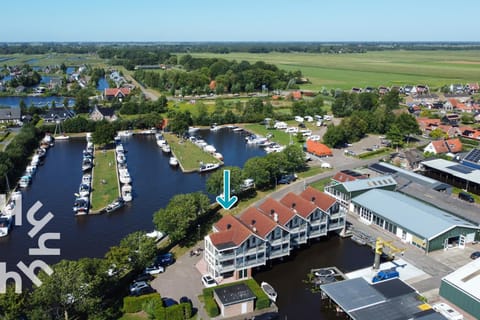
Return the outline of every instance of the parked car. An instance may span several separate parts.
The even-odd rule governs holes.
[[[475,201],[472,195],[466,192],[461,191],[458,195],[458,198],[471,203],[475,202]]]
[[[178,302],[171,298],[164,297],[163,296],[162,301],[164,305],[164,307],[169,307],[175,305],[179,304],[178,303]]]
[[[475,259],[480,258],[480,251],[476,251],[474,252],[470,255],[470,257],[471,259]]]
[[[174,263],[175,261],[174,255],[173,254],[169,252],[170,253],[167,253],[157,256],[156,260],[156,264],[163,267],[168,266]]]
[[[179,300],[180,303],[190,303],[191,305],[191,300],[187,297],[186,296],[182,296]]]
[[[285,174],[287,175],[282,175],[278,181],[276,182],[279,184],[289,184],[297,179],[297,176],[294,174]]]
[[[151,274],[145,273],[138,275],[134,280],[134,282],[144,282],[153,280],[154,278]]]
[[[213,287],[217,285],[217,283],[214,278],[210,275],[206,274],[207,275],[203,275],[201,279],[204,286],[208,288],[209,287]]]
[[[162,273],[164,272],[164,267],[159,265],[153,265],[146,268],[145,269],[144,273],[146,273],[152,275]]]
[[[130,287],[130,295],[134,296],[138,296],[155,292],[155,290],[147,283],[143,281],[144,282],[139,282],[133,283]]]

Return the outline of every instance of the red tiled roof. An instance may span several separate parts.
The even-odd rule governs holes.
[[[288,194],[283,197],[280,201],[282,204],[297,211],[298,214],[304,218],[307,218],[310,214],[314,212],[317,207],[316,205],[309,201],[296,194],[289,192]]]
[[[470,90],[479,90],[480,88],[479,84],[477,83],[469,83],[468,85]]]
[[[236,246],[240,245],[252,235],[252,233],[248,227],[247,227],[235,217],[228,215],[223,217],[215,224],[215,228],[219,231],[218,232],[210,234],[210,238],[212,242],[215,246],[232,243]]]
[[[267,216],[257,209],[252,206],[241,215],[240,220],[253,231],[259,236],[264,238],[273,230],[274,230],[277,224],[273,219],[273,217]]]
[[[315,203],[315,205],[325,212],[336,203],[336,199],[335,198],[324,193],[318,190],[311,187],[308,187],[299,195],[308,201],[311,201]]]
[[[105,96],[110,96],[117,97],[120,92],[125,96],[128,96],[126,95],[130,94],[130,88],[106,88],[105,91]]]
[[[333,154],[330,148],[329,148],[325,145],[319,142],[311,140],[307,140],[306,145],[308,153],[309,152],[314,154],[318,156],[332,156]]]
[[[293,211],[279,202],[271,198],[267,198],[266,201],[261,204],[258,208],[267,215],[273,218],[275,212],[277,215],[279,224],[284,226],[296,215]]]
[[[440,119],[436,119],[422,118],[417,118],[417,122],[418,122],[420,126],[426,127],[432,125],[439,125],[441,123]]]
[[[363,179],[367,178],[367,177],[363,175],[356,177],[350,175],[345,173],[345,172],[340,171],[336,173],[332,178],[334,180],[341,183],[350,181],[354,181],[358,179]]]
[[[433,141],[431,142],[433,147],[438,154],[450,152],[445,144],[444,140],[436,140],[438,141]]]
[[[448,145],[449,150],[453,153],[457,153],[462,151],[462,142],[457,138],[453,139],[449,139],[444,142]]]

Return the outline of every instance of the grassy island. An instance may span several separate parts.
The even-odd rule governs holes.
[[[94,162],[92,186],[93,188],[91,199],[91,212],[94,213],[102,209],[119,197],[120,194],[116,166],[115,152],[113,149],[107,150],[96,149],[94,157]]]
[[[164,136],[167,141],[171,147],[172,153],[178,160],[181,168],[183,172],[191,172],[198,171],[201,162],[206,163],[222,163],[210,154],[204,151],[193,143],[187,140],[181,140],[176,136],[172,134],[165,134]]]

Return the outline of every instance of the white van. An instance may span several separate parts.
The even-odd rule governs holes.
[[[276,129],[283,130],[287,129],[288,126],[287,123],[283,122],[277,122],[274,124],[274,128]]]
[[[298,128],[296,127],[289,127],[284,131],[287,133],[298,133]]]
[[[313,117],[309,116],[305,116],[304,119],[308,122],[313,122],[314,121]]]
[[[295,116],[294,120],[295,118],[295,122],[296,121],[300,123],[303,123],[304,122],[304,118],[300,116]]]
[[[315,120],[317,121],[321,121],[322,120],[322,116],[318,115],[314,115]]]
[[[333,119],[333,116],[331,115],[326,115],[323,117],[325,121],[326,119],[328,121]]]

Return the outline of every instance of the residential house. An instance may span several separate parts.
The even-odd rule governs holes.
[[[415,89],[415,93],[419,95],[428,94],[429,92],[429,87],[426,85],[417,85]],[[413,95],[413,92],[412,93]]]
[[[299,195],[303,198],[308,201],[310,201],[327,217],[328,221],[328,231],[341,230],[345,227],[346,223],[346,211],[341,208],[339,204],[335,198],[320,191],[311,187],[308,187]]]
[[[461,139],[456,138],[455,139],[439,140],[433,141],[428,144],[424,149],[424,152],[427,152],[435,154],[442,154],[451,153],[453,154],[458,153],[462,151],[462,144],[460,140]]]
[[[21,117],[21,112],[20,108],[0,108],[0,123],[13,123],[17,125],[18,125],[22,124]]]
[[[480,140],[480,130],[474,129],[467,127],[462,127],[461,134],[461,136],[467,138],[476,140]]]
[[[480,87],[478,83],[478,82],[476,83],[471,83],[467,84],[467,90],[468,90],[470,94],[478,93],[480,89]]]
[[[278,223],[278,216],[268,215],[255,208],[251,207],[244,212],[240,217],[240,220],[256,234],[267,241],[266,244],[266,256],[268,260],[290,255],[290,234],[287,228]]]
[[[290,192],[279,201],[284,205],[290,208],[308,222],[308,226],[307,235],[308,239],[316,238],[327,235],[328,230],[327,226],[328,220],[326,213],[319,209],[315,203],[310,200],[307,200],[299,195]]]
[[[362,89],[360,88],[354,87],[351,89],[351,93],[355,93],[359,94],[357,93],[362,93]]]
[[[130,88],[105,88],[104,91],[104,98],[108,100],[116,99],[120,99],[124,98],[129,95],[131,91]]]
[[[402,168],[415,171],[420,169],[420,164],[425,158],[421,152],[415,149],[411,149],[399,152],[394,154],[390,159],[392,163]]]
[[[266,241],[239,220],[231,215],[226,215],[213,226],[213,232],[205,237],[205,248],[204,257],[207,264],[207,272],[214,277],[221,277],[225,278],[232,277],[239,279],[251,277],[251,269],[265,264],[267,260],[266,255]]]
[[[383,95],[389,92],[390,90],[389,88],[384,86],[380,86],[379,88],[378,86],[378,93],[381,95]]]
[[[465,92],[465,86],[461,84],[451,84],[449,88],[450,92],[453,93],[461,93]]]
[[[443,124],[455,126],[459,124],[460,120],[460,116],[458,114],[452,113],[453,114],[448,114],[442,117],[441,121]]]
[[[412,103],[419,105],[431,105],[436,102],[438,102],[439,97],[435,94],[429,94],[423,93],[425,94],[416,93],[418,94],[412,95]]]
[[[100,121],[105,120],[111,122],[117,120],[118,118],[115,113],[115,112],[114,108],[108,107],[100,107],[96,105],[89,115],[89,119],[90,119],[94,121]]]
[[[294,210],[279,202],[271,198],[269,198],[265,201],[258,207],[263,213],[275,218],[278,219],[278,223],[287,229],[290,233],[290,239],[291,247],[296,247],[307,242],[308,238],[308,220],[298,213],[298,211]]]
[[[447,99],[453,98],[459,100],[460,102],[464,102],[470,99],[471,98],[469,93],[467,92],[459,92],[455,93],[445,93],[444,96]]]
[[[416,119],[420,129],[423,133],[427,134],[434,129],[440,125],[441,123],[440,119],[437,119],[423,118],[420,117]]]
[[[45,122],[55,122],[59,121],[62,122],[66,120],[75,116],[74,111],[69,108],[62,106],[63,107],[59,107],[51,108],[47,110],[42,114],[40,116],[44,121]]]
[[[293,91],[291,95],[293,100],[298,100],[302,99],[302,92],[300,91]]]

